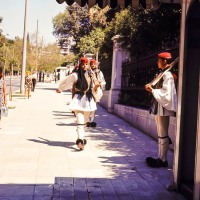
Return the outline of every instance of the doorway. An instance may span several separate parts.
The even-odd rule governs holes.
[[[198,106],[199,88],[199,79],[200,57],[200,4],[199,0],[194,0],[191,4],[188,12],[186,24],[185,52],[185,58],[183,68],[183,89],[181,115],[180,117],[181,123],[180,155],[179,161],[179,186],[180,192],[184,194],[187,199],[193,199],[194,185],[195,162],[196,152],[196,143],[197,133],[197,125]]]

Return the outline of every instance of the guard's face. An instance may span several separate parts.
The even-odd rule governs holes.
[[[88,63],[84,62],[82,65],[83,70],[86,71],[88,68]]]
[[[90,65],[91,69],[95,69],[96,67],[95,63],[91,63]]]
[[[158,68],[161,69],[165,68],[166,64],[166,60],[164,60],[160,58],[158,58],[157,65],[158,63]]]

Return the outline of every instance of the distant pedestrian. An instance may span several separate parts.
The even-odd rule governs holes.
[[[59,93],[67,89],[71,89],[72,85],[76,84],[75,85],[75,94],[69,106],[70,111],[71,110],[76,112],[75,113],[77,120],[77,137],[76,144],[80,150],[83,150],[87,142],[85,138],[85,127],[89,117],[91,111],[93,111],[97,109],[96,105],[96,101],[98,101],[100,97],[101,93],[100,84],[94,80],[88,70],[88,59],[84,57],[83,56],[80,60],[79,68],[78,68],[77,72],[75,72],[66,77],[60,84],[56,92]]]
[[[177,97],[174,78],[172,74],[168,69],[170,60],[172,59],[171,53],[167,52],[163,52],[163,53],[158,54],[158,68],[161,69],[162,77],[159,81],[155,86],[155,90],[150,84],[145,85],[145,89],[153,94],[154,102],[150,109],[150,113],[155,115],[155,119],[157,127],[158,139],[158,158],[147,157],[146,160],[148,166],[157,168],[158,167],[168,167],[167,155],[168,153],[169,146],[172,142],[168,134],[169,122],[170,116],[175,116],[176,112],[177,104]]]
[[[101,70],[100,70],[96,60],[92,59],[91,61],[90,59],[90,67],[95,77],[95,78],[99,83],[102,90],[106,89],[105,88],[106,82],[104,78],[104,76]],[[94,120],[95,119],[95,115],[96,111],[92,111],[90,114],[89,121],[87,124],[87,127],[96,127],[97,124],[96,123]]]
[[[32,92],[34,92],[37,80],[37,72],[38,71],[34,70],[31,76],[32,76]]]
[[[32,86],[32,77],[30,71],[28,71],[26,72],[25,81],[25,97],[27,94],[28,98],[30,97],[30,93]]]
[[[3,69],[4,68],[0,67],[0,121],[1,119],[1,107],[5,106],[6,105],[7,105],[6,89],[6,83],[4,79]]]

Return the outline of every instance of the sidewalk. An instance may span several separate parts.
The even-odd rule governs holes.
[[[87,144],[84,151],[78,151],[75,144],[77,138],[76,129],[76,119],[66,106],[71,101],[71,93],[67,92],[57,94],[54,90],[58,87],[53,83],[37,83],[36,88],[30,99],[22,97],[14,97],[11,103],[17,107],[9,110],[9,116],[0,121],[0,200],[70,200],[74,199],[79,200],[113,200],[117,199],[128,200],[186,200],[183,196],[175,192],[168,192],[165,187],[172,183],[172,178],[173,152],[169,152],[169,168],[153,169],[148,167],[144,161],[147,156],[157,156],[157,143],[151,138],[116,116],[107,112],[106,110],[99,106],[96,115],[97,128],[86,128],[86,134]]]

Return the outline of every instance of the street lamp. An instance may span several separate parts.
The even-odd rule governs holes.
[[[27,44],[27,12],[28,4],[28,0],[25,0],[25,9],[24,24],[23,42],[23,51],[22,62],[21,77],[20,88],[20,92],[21,94],[24,93],[25,77],[26,60],[26,52],[27,48],[26,50]]]

